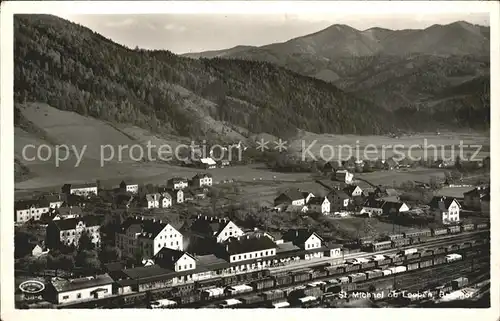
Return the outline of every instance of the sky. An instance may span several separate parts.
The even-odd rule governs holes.
[[[376,27],[391,29],[422,29],[435,24],[446,24],[458,21],[466,21],[474,24],[489,25],[489,18],[487,14],[479,14],[455,13],[434,15],[410,14],[387,15],[325,14],[309,14],[154,14],[131,15],[127,14],[102,15],[90,14],[83,15],[67,14],[58,14],[63,18],[76,22],[89,28],[116,42],[131,48],[158,49],[166,49],[178,54],[230,48],[239,45],[248,45],[259,46],[279,42],[283,42],[301,36],[316,32],[335,24],[345,24],[360,30]]]

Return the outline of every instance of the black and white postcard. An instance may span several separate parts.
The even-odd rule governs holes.
[[[195,2],[8,1],[2,4],[2,321],[20,317],[49,319],[73,309],[63,317],[89,319],[86,309],[105,309],[91,312],[94,318],[194,317],[251,318],[367,317],[397,319],[410,317],[404,308],[433,317],[487,320],[498,318],[498,240],[497,194],[494,137],[498,138],[498,110],[499,42],[498,3],[485,1],[447,2],[279,2]]]

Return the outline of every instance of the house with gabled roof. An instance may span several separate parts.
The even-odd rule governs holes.
[[[222,243],[231,237],[239,237],[244,234],[243,230],[239,227],[232,221],[226,218],[222,218],[198,215],[197,219],[195,219],[191,225],[190,229],[192,233],[201,238],[210,239],[214,240],[218,243]]]
[[[307,204],[309,212],[313,212],[317,213],[326,214],[330,213],[330,202],[327,197],[314,197],[310,198]]]
[[[122,253],[132,255],[140,254],[144,258],[151,258],[163,247],[179,250],[183,250],[183,235],[170,223],[155,219],[146,219],[143,217],[129,217],[121,224],[120,231],[116,233],[115,241],[115,245],[122,250]]]
[[[277,246],[270,238],[262,236],[253,237],[247,236],[242,236],[238,238],[230,238],[225,242],[221,244],[225,258],[231,263],[255,259],[259,258],[265,260],[276,255]]]
[[[306,204],[306,200],[311,197],[314,196],[312,193],[307,193],[305,194],[298,189],[293,189],[293,188],[285,191],[278,196],[274,201],[274,205],[275,207],[283,204],[287,205],[302,206]]]
[[[196,269],[196,258],[192,255],[186,252],[165,247],[163,247],[157,252],[153,258],[154,263],[164,268],[172,270],[178,272],[192,270]]]
[[[85,183],[81,184],[64,184],[62,188],[62,193],[68,195],[72,195],[72,194],[85,197],[88,197],[92,195],[97,195],[98,191],[97,184],[91,183]]]
[[[344,183],[348,184],[352,183],[353,177],[354,179],[354,174],[353,174],[347,170],[343,169],[335,171],[335,176],[334,176],[336,180]]]
[[[384,202],[385,201],[369,197],[367,200],[366,200],[361,209],[360,214],[368,214],[368,216],[382,215],[383,213],[383,206]]]
[[[455,198],[443,196],[434,196],[429,205],[430,209],[434,215],[435,221],[444,224],[458,223],[460,220],[460,214],[461,206],[459,202]]]
[[[318,258],[323,257],[324,253],[324,249],[322,245],[323,241],[322,237],[315,232],[307,229],[288,230],[283,236],[284,244],[289,242],[303,250],[308,251],[301,256],[305,259]]]
[[[17,223],[24,223],[30,220],[34,220],[38,222],[44,213],[48,213],[50,209],[49,201],[43,200],[22,200],[14,202],[14,221]]]
[[[192,184],[194,188],[208,187],[213,185],[213,177],[211,174],[207,173],[198,173],[192,177]]]
[[[177,190],[181,190],[187,188],[189,185],[189,180],[185,178],[177,177],[173,177],[167,181],[167,187],[170,189]]]
[[[93,244],[99,246],[101,241],[100,230],[103,219],[101,217],[93,215],[87,215],[87,216],[53,220],[47,225],[46,234],[46,244],[48,248],[57,248],[61,245],[72,246],[78,246],[80,238],[85,232]]]
[[[361,196],[363,195],[363,191],[359,186],[355,185],[349,185],[345,187],[344,186],[343,191],[350,197],[356,197]]]
[[[330,203],[331,211],[332,211],[349,208],[348,207],[351,201],[351,199],[348,194],[343,191],[344,190],[334,188],[328,193],[327,198],[328,199]]]
[[[464,206],[474,210],[480,210],[485,207],[486,204],[488,208],[489,206],[490,190],[490,186],[478,186],[473,189],[468,191],[464,193]]]
[[[166,207],[169,207],[173,204],[171,203],[180,204],[184,202],[184,190],[182,189],[161,189],[161,193],[162,197],[167,198],[170,200],[170,205]]]
[[[74,279],[53,278],[50,282],[46,291],[49,300],[53,301],[57,304],[63,304],[87,301],[98,299],[113,295],[112,291],[114,280],[107,274],[85,277]]]

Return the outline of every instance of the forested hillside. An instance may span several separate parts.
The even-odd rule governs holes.
[[[44,102],[61,109],[116,122],[128,122],[142,127],[184,135],[204,135],[198,122],[205,111],[212,117],[247,128],[252,132],[267,132],[278,135],[299,128],[316,132],[375,134],[393,130],[395,126],[407,126],[395,120],[392,114],[373,104],[356,98],[325,82],[300,75],[269,63],[232,60],[197,60],[181,57],[166,51],[129,50],[85,28],[54,16],[43,15],[15,16],[15,98],[17,102],[35,101]],[[187,90],[200,100],[191,100],[191,108],[186,108],[183,96]]]
[[[294,133],[297,128],[317,133],[358,134],[379,134],[399,130],[421,130],[434,129],[437,125],[427,112],[411,110],[417,117],[428,121],[416,122],[402,113],[393,113],[377,103],[346,92],[327,82],[295,73],[282,67],[266,62],[231,59],[192,59],[175,55],[167,51],[133,50],[119,45],[84,27],[54,16],[44,15],[15,15],[15,102],[43,102],[65,111],[71,111],[112,122],[132,124],[155,131],[193,137],[204,137],[211,129],[205,120],[210,118],[236,128],[248,129],[252,133],[265,132],[283,137]],[[225,128],[219,134],[224,134]]]

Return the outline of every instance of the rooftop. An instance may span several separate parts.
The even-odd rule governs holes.
[[[252,238],[243,236],[238,239],[236,238],[229,238],[225,244],[226,246],[226,250],[229,255],[246,253],[251,252],[259,251],[269,249],[277,248],[277,246],[270,238],[266,237],[256,237]]]
[[[92,215],[87,215],[89,216],[80,217],[76,217],[64,219],[56,220],[52,221],[55,226],[57,226],[59,230],[63,231],[64,230],[71,230],[75,229],[77,225],[80,221],[84,223],[86,227],[91,227],[100,226],[102,221],[102,218],[98,216]]]
[[[57,292],[65,292],[88,288],[101,286],[108,285],[114,283],[113,279],[107,274],[101,274],[103,275],[98,275],[94,277],[86,277],[75,279],[70,279],[52,278],[51,283]]]

